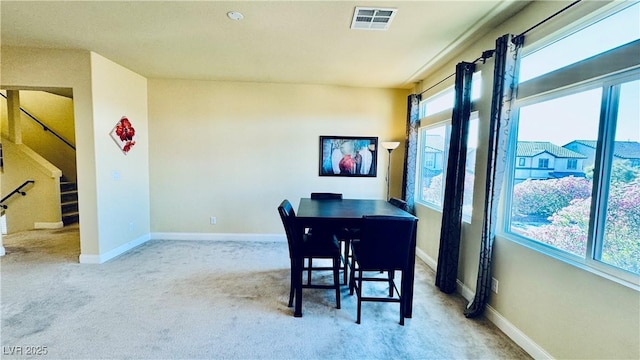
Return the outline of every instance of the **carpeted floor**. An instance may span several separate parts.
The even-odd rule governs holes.
[[[434,286],[434,273],[419,260],[417,265],[413,316],[403,327],[398,324],[398,304],[363,303],[363,323],[355,325],[356,301],[345,286],[342,292],[342,310],[335,309],[335,292],[305,288],[303,299],[303,318],[294,318],[292,309],[287,307],[289,268],[287,244],[283,242],[243,242],[151,241],[103,265],[78,265],[79,246],[77,226],[63,229],[30,231],[3,237],[7,254],[0,259],[1,329],[2,358],[95,359],[458,359],[526,359],[531,358],[486,319],[470,320],[461,314],[466,303],[461,297],[442,294]],[[36,346],[46,347],[46,355],[28,356],[26,352]]]

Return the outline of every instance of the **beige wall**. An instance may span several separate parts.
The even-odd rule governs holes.
[[[521,331],[523,336],[539,346],[526,349],[538,356],[550,356],[556,358],[604,359],[623,358],[640,358],[640,296],[637,291],[533,250],[498,236],[494,246],[494,264],[493,275],[499,282],[499,294],[492,294],[489,316],[509,323]],[[488,108],[488,97],[483,99],[480,108],[480,139],[478,147],[473,219],[471,224],[464,224],[458,276],[464,287],[474,290],[476,286],[479,244],[482,226],[483,186],[486,168],[487,140]],[[466,48],[447,65],[427,78],[420,87],[425,89],[455,71],[455,64],[459,61],[470,61],[478,57],[483,50],[494,48],[496,38],[506,33],[518,34],[568,4],[568,2],[535,2],[509,21]],[[439,243],[439,230],[441,214],[425,207],[419,206],[417,212],[420,219],[419,249],[432,259],[437,259]],[[576,6],[573,10],[527,36],[528,43],[543,36],[580,17],[606,4],[605,2],[586,2]],[[491,83],[492,61],[483,67],[483,83]],[[439,88],[453,84],[449,82]]]
[[[379,141],[404,139],[407,91],[401,90],[382,90],[328,86],[167,80],[151,79],[149,85],[151,203],[152,232],[247,233],[271,234],[284,232],[275,208],[287,197],[296,207],[300,197],[307,197],[311,191],[341,192],[348,198],[385,198],[386,149],[378,154],[378,176],[374,178],[318,177],[319,135],[352,135],[379,136]],[[403,145],[393,153],[393,195],[399,195],[403,149]],[[217,225],[209,225],[211,215],[217,217]]]
[[[71,143],[75,145],[75,135],[73,107],[73,99],[41,91],[20,91],[20,103],[22,107],[52,130]],[[31,119],[26,114],[21,113],[22,140],[24,144],[28,146],[60,169],[68,180],[75,182],[76,176],[75,151],[57,138],[50,132],[45,132],[40,125]],[[3,135],[7,133],[7,120],[6,103],[5,99],[0,99],[0,118],[2,122],[2,131]]]
[[[89,262],[101,261],[104,254],[134,240],[147,237],[149,233],[148,130],[146,88],[146,79],[94,53],[83,51],[10,47],[2,47],[0,88],[7,89],[33,90],[45,88],[71,88],[73,92],[78,186],[80,222],[81,259],[85,258]],[[137,144],[127,156],[123,155],[108,134],[123,114],[129,116],[137,130]]]
[[[14,195],[4,203],[8,206],[6,210],[7,232],[12,233],[29,230],[40,227],[62,227],[60,200],[60,170],[34,152],[24,144],[16,144],[3,138],[4,171],[2,173],[2,193],[3,197],[7,195],[28,180],[32,180],[35,182],[22,189],[27,195],[23,196],[18,194]]]
[[[97,206],[99,210],[99,221],[100,253],[105,253],[150,233],[149,206],[149,132],[147,114],[147,79],[95,53],[91,53],[91,72],[93,103],[94,141],[97,156],[95,160],[97,196]],[[109,135],[122,116],[127,116],[136,131],[135,139],[136,143],[129,152],[125,155]]]

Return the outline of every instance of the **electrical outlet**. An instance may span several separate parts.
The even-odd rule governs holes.
[[[217,222],[217,221],[216,217],[212,216],[211,218],[210,216],[210,223],[211,225],[215,225]]]
[[[499,281],[497,279],[493,278],[491,280],[491,290],[495,293],[497,294],[498,293]]]

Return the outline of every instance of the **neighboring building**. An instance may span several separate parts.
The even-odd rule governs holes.
[[[515,166],[515,182],[518,183],[528,179],[539,179],[560,178],[568,176],[582,177],[586,176],[583,171],[584,165],[583,163],[588,157],[582,154],[559,146],[548,142],[522,141],[518,141],[517,146],[517,152]]]
[[[614,160],[628,160],[631,166],[640,167],[640,143],[632,141],[616,141],[614,144]],[[563,146],[563,147],[572,151],[580,153],[586,156],[587,158],[584,162],[584,167],[594,166],[595,160],[595,156],[597,141],[593,140],[575,140]]]
[[[423,165],[423,174],[430,179],[442,173],[445,166],[444,161],[445,142],[443,137],[439,135],[426,135],[424,139]],[[424,185],[429,186],[429,183]]]

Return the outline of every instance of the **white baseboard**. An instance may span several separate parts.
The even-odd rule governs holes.
[[[436,260],[430,257],[427,253],[422,250],[418,248],[416,248],[416,256],[421,260],[434,271],[438,270],[437,269],[437,264]]]
[[[134,240],[133,240],[105,253],[97,255],[83,254],[79,255],[79,262],[83,264],[101,264],[114,258],[136,247],[141,245],[150,240],[149,234],[146,234]]]
[[[253,234],[249,233],[245,234],[235,233],[188,233],[166,232],[156,232],[150,234],[151,240],[186,240],[209,241],[251,241],[274,242],[286,241],[286,236],[283,234]]]
[[[488,305],[485,311],[485,317],[495,325],[513,341],[535,359],[553,359],[553,357],[509,321],[492,307]],[[461,294],[467,301],[472,302],[476,293],[459,280],[457,280],[457,292]],[[437,261],[429,256],[427,253],[418,248],[416,250],[416,256],[432,269],[436,272],[437,266]]]
[[[63,228],[65,224],[61,221],[59,222],[35,222],[34,225],[34,229],[56,229]]]
[[[493,308],[488,305],[485,311],[485,317],[493,323],[512,340],[522,348],[535,359],[553,359],[553,357],[541,347],[511,323]]]

